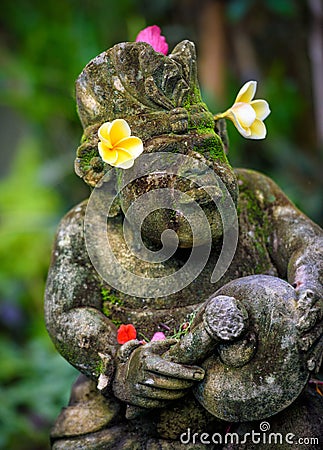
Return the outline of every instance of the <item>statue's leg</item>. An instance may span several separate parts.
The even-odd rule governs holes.
[[[74,384],[72,390],[69,405],[62,410],[53,427],[51,434],[52,448],[55,450],[84,449],[88,450],[111,449],[134,449],[141,448],[138,442],[138,437],[129,431],[126,423],[124,419],[124,409],[119,401],[113,397],[107,397],[102,395],[96,388],[96,383],[83,375],[80,375]]]
[[[166,409],[149,411],[149,414],[144,414],[134,420],[126,420],[125,415],[125,405],[112,396],[104,396],[96,389],[96,383],[85,376],[80,374],[72,389],[69,405],[63,409],[56,421],[51,432],[52,450],[59,450],[144,450],[177,450],[190,448],[187,444],[181,443],[180,435],[187,432],[188,427],[201,432],[213,428],[223,432],[223,428],[216,418],[206,412],[191,395],[173,403]],[[213,447],[202,445],[197,442],[193,448],[199,450]]]

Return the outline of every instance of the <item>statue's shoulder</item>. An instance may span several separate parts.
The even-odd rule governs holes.
[[[262,206],[271,205],[271,206],[278,205],[283,205],[290,204],[290,201],[280,188],[271,178],[260,172],[254,170],[241,168],[236,168],[234,171],[238,181],[240,195],[251,197],[257,199]]]
[[[97,235],[102,218],[102,214],[104,215],[104,208],[106,206],[99,195],[87,199],[78,204],[68,211],[61,220],[58,226],[54,247],[54,251],[60,254],[64,253],[74,255],[78,258],[86,253],[86,236],[92,233]],[[107,224],[109,224],[109,228],[110,234],[113,233],[115,224],[119,224],[121,219],[120,214],[120,209],[117,201],[110,207],[109,214],[104,216]],[[119,228],[114,232],[119,233]]]
[[[69,210],[64,216],[61,220],[58,227],[58,234],[62,230],[66,232],[68,228],[72,232],[69,234],[77,234],[83,231],[84,223],[84,219],[89,199],[86,199]]]
[[[88,202],[88,198],[77,205],[67,212],[60,222],[58,226],[54,247],[54,251],[59,251],[59,253],[66,252],[74,252],[74,250],[82,251],[82,248],[84,248],[84,219]]]

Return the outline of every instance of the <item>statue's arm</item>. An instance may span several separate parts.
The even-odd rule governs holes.
[[[274,195],[281,200],[272,206],[270,217],[272,224],[272,232],[270,238],[270,249],[272,257],[281,273],[295,289],[297,294],[299,316],[298,327],[301,334],[300,348],[305,351],[309,351],[315,343],[322,341],[323,323],[322,324],[323,313],[323,230],[296,208],[275,185],[273,189]],[[312,359],[318,369],[322,355],[322,351],[314,351]]]
[[[295,287],[296,291],[300,293],[306,290],[311,290],[317,294],[322,293],[323,271],[323,261],[322,257],[323,241],[323,234],[322,229],[301,212],[295,206],[283,193],[272,180],[269,181],[272,186],[272,195],[276,200],[267,204],[267,208],[271,230],[269,237],[269,250],[278,270],[282,277],[287,279],[289,283]]]
[[[268,231],[268,250],[281,278],[286,279],[296,290],[300,315],[299,327],[304,333],[312,328],[322,320],[323,308],[322,302],[323,266],[323,233],[322,229],[301,212],[294,205],[271,179],[257,172],[241,169],[236,172],[242,184],[249,184],[248,189],[252,189],[256,196],[266,219]],[[304,350],[312,343],[315,338],[312,331],[310,339],[304,338]],[[316,327],[317,338],[321,332],[320,327]]]
[[[251,170],[240,169],[236,171],[240,183],[247,189],[252,190],[257,199],[263,213],[266,217],[265,222],[267,223],[268,237],[267,243],[269,252],[281,278],[287,279],[289,283],[295,286],[296,290],[312,287],[316,291],[322,289],[322,278],[323,274],[322,257],[323,231],[297,208],[271,179],[260,173]]]
[[[83,373],[95,379],[104,371],[108,376],[113,374],[115,355],[117,350],[116,329],[114,325],[101,311],[101,290],[100,279],[93,268],[86,251],[83,228],[83,222],[86,206],[85,202],[70,211],[63,219],[58,230],[52,255],[52,259],[47,281],[45,295],[45,316],[47,329],[56,347],[65,359]]]

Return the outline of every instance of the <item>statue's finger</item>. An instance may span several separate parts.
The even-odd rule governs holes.
[[[146,346],[151,351],[155,354],[161,355],[167,351],[174,345],[178,343],[178,340],[169,338],[170,339],[166,339],[158,341],[154,341],[150,343]]]
[[[145,362],[146,370],[155,373],[162,375],[176,378],[181,379],[197,381],[201,381],[204,377],[205,373],[203,369],[197,366],[191,366],[183,365],[164,360],[163,358],[155,355],[151,355],[146,358]]]
[[[191,388],[194,382],[190,380],[168,377],[157,375],[148,371],[146,380],[140,383],[144,385],[161,389],[178,390]]]

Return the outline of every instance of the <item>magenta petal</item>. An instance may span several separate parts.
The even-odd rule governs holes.
[[[151,45],[154,49],[157,52],[164,53],[162,54],[167,55],[168,51],[168,45],[164,36],[161,35],[161,29],[156,25],[152,25],[154,26],[149,26],[144,29],[140,31],[136,38],[136,42],[145,42]]]
[[[158,341],[165,340],[166,338],[166,337],[163,332],[156,332],[153,336],[151,340],[152,341]]]

